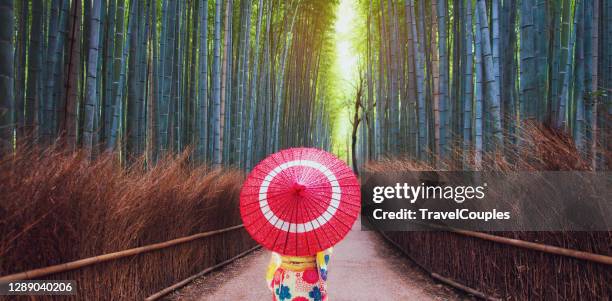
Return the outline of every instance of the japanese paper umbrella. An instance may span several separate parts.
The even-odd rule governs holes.
[[[357,178],[346,164],[331,154],[314,148],[290,148],[271,155],[259,163],[247,177],[240,194],[240,211],[246,229],[255,240],[268,249],[285,255],[298,256],[313,255],[334,245],[346,236],[360,212],[360,188]]]

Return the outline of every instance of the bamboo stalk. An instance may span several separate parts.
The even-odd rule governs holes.
[[[166,288],[145,298],[145,301],[149,301],[156,300],[188,284],[194,280],[206,274],[230,263],[240,258],[245,256],[251,252],[262,247],[258,245],[218,264],[217,264],[189,277]]]
[[[13,85],[14,83],[14,70],[13,52],[14,45],[12,36],[12,32],[14,24],[14,4],[12,0],[10,1],[0,1],[0,14],[5,17],[2,21],[2,27],[0,30],[0,92],[4,96],[0,101],[0,109],[3,113],[0,117],[0,152],[2,155],[11,153],[13,149],[12,138],[13,134],[15,110],[14,91]]]
[[[232,227],[200,233],[163,242],[105,254],[51,266],[40,268],[18,273],[8,275],[0,277],[0,282],[12,281],[39,278],[45,276],[73,270],[100,263],[153,251],[166,248],[198,239],[215,235],[243,228],[243,224],[232,226]]]

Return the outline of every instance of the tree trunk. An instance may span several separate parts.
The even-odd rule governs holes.
[[[95,115],[97,114],[98,107],[99,105],[96,93],[97,85],[97,77],[98,49],[100,22],[101,4],[102,0],[93,0],[93,8],[90,17],[90,32],[87,75],[87,89],[85,105],[85,117],[83,133],[83,142],[82,144],[87,153],[91,156]]]
[[[117,138],[121,133],[123,114],[123,94],[125,82],[128,51],[130,47],[130,37],[136,23],[135,17],[136,9],[136,5],[132,5],[130,9],[127,33],[127,38],[122,48],[121,46],[122,51],[119,62],[118,67],[115,71],[119,73],[118,81],[116,87],[116,96],[114,100],[114,106],[112,123],[111,128],[111,137],[107,144],[107,149],[110,150],[114,148],[118,145]]]
[[[474,165],[476,170],[482,170],[483,150],[483,104],[484,92],[482,55],[482,45],[481,16],[477,9],[474,17],[476,22],[475,27],[475,71],[476,81],[475,92],[474,135]]]
[[[574,57],[573,53],[576,36],[576,23],[570,30],[569,19],[571,14],[569,1],[565,1],[563,9],[563,27],[562,32],[564,33],[564,37],[567,42],[562,45],[565,55],[561,55],[566,59],[560,62],[564,64],[563,69],[561,72],[561,82],[562,87],[559,96],[558,106],[555,126],[560,129],[568,130],[567,119],[567,115],[568,101],[570,97],[570,83],[572,82]],[[577,14],[574,18],[574,23],[577,19]],[[578,0],[575,7],[577,7],[580,0]]]
[[[14,5],[13,0],[1,0],[0,5],[0,94],[4,96],[0,98],[0,156],[13,152],[13,139],[15,104],[14,98],[13,75],[13,53]]]
[[[441,159],[446,158],[446,152],[448,136],[447,137],[449,124],[447,114],[448,110],[447,106],[449,97],[449,60],[447,48],[447,15],[448,11],[447,4],[447,0],[438,0],[438,19],[439,39],[438,44],[440,65],[439,63],[439,147],[438,151]],[[455,57],[458,58],[457,54]]]
[[[473,29],[472,20],[472,0],[466,1],[465,28],[464,26],[466,44],[465,49],[466,55],[464,81],[464,88],[463,127],[463,142],[464,166],[466,166],[468,162],[467,154],[469,154],[472,148],[472,120],[473,86],[473,54],[472,49],[473,41],[473,37],[472,33]]]
[[[295,22],[300,2],[298,1],[296,5],[292,14],[292,18],[291,25],[287,28],[283,37],[283,46],[282,55],[280,63],[280,69],[277,74],[276,83],[275,93],[276,99],[275,104],[276,104],[274,125],[274,131],[275,135],[274,146],[273,150],[278,152],[280,145],[280,118],[282,113],[281,110],[283,107],[282,105],[284,97],[284,84],[286,64],[287,59],[289,50],[291,46],[292,37],[293,29]]]
[[[43,144],[51,144],[55,130],[54,117],[55,109],[54,105],[55,101],[53,93],[55,84],[55,78],[54,74],[60,51],[58,50],[61,37],[61,33],[57,34],[61,25],[65,23],[66,16],[64,12],[61,8],[61,0],[53,0],[51,4],[51,15],[49,19],[48,42],[46,57],[46,71],[44,75],[45,80],[43,89],[44,109],[42,116],[42,127],[41,132]],[[26,20],[21,22],[28,22]]]
[[[42,59],[43,43],[42,38],[43,26],[42,22],[43,16],[43,4],[42,0],[33,0],[31,6],[32,20],[29,35],[29,43],[27,61],[28,66],[27,71],[26,95],[25,100],[25,133],[29,138],[30,142],[36,142],[39,134],[39,116],[42,98],[40,94],[41,90],[40,88],[42,69]]]
[[[427,141],[427,127],[425,105],[425,76],[424,72],[425,56],[424,44],[426,43],[424,33],[425,29],[424,22],[424,10],[423,5],[420,5],[419,14],[418,16],[419,22],[418,30],[414,21],[412,25],[413,31],[418,33],[418,43],[415,43],[415,53],[417,53],[417,89],[418,107],[419,149],[419,157],[422,161],[427,159],[428,146]],[[415,16],[414,11],[414,1],[410,0],[411,5],[412,15]]]
[[[199,13],[200,22],[199,31],[199,60],[198,103],[198,108],[197,121],[196,125],[198,129],[198,145],[197,150],[200,160],[208,160],[208,87],[208,0],[200,0]]]
[[[126,154],[128,158],[134,157],[139,155],[139,143],[138,139],[140,107],[137,99],[139,94],[138,81],[138,49],[141,45],[138,44],[138,37],[140,29],[138,25],[141,13],[138,14],[130,17],[130,18],[134,17],[134,27],[127,37],[129,40],[129,44],[128,55],[129,61],[127,65],[127,88],[128,94],[126,100],[127,104],[126,121],[126,135],[125,139],[126,147]],[[131,3],[131,5],[136,7],[136,11],[140,12],[145,10],[140,5],[141,0],[136,0]]]
[[[495,69],[492,56],[490,35],[488,25],[487,9],[485,0],[478,0],[478,5],[477,9],[480,22],[482,56],[484,61],[486,88],[487,102],[492,118],[491,123],[493,134],[493,145],[499,149],[503,149],[503,143],[501,125],[500,106],[499,93],[498,91],[499,85],[496,81],[495,74]]]
[[[356,92],[355,99],[354,112],[352,125],[351,142],[351,149],[353,169],[356,175],[360,175],[359,174],[357,155],[356,149],[357,139],[357,132],[361,120],[359,116],[359,112],[362,107],[362,103],[361,101],[363,90],[363,82],[361,74],[359,76],[359,81]]]
[[[221,34],[221,24],[222,4],[222,0],[216,0],[215,5],[214,44],[213,57],[213,112],[212,116],[213,130],[213,165],[219,168],[222,162],[221,127],[221,72],[220,68]]]
[[[521,62],[520,67],[520,89],[521,93],[520,102],[520,109],[519,109],[522,119],[534,118],[535,116],[534,104],[537,100],[535,82],[535,65],[536,61],[535,50],[535,38],[534,27],[535,29],[532,7],[533,9],[533,0],[521,0],[521,13],[520,18],[521,22],[520,47],[520,58]]]
[[[81,36],[81,1],[75,1],[71,10],[69,38],[68,51],[69,54],[65,69],[68,73],[65,82],[66,97],[63,122],[60,127],[60,131],[64,136],[67,147],[75,150],[77,141],[77,120],[78,92],[78,86],[80,74],[81,48],[80,44]]]
[[[263,12],[263,0],[259,0],[258,9],[259,7],[256,29],[255,48],[254,55],[253,70],[250,87],[249,100],[251,108],[249,112],[249,121],[247,139],[247,147],[246,162],[245,166],[248,172],[253,166],[254,145],[253,138],[255,117],[255,111],[258,107],[257,102],[257,98],[256,83],[258,78],[259,58],[259,50],[260,40],[261,24]],[[256,118],[261,119],[261,115]]]

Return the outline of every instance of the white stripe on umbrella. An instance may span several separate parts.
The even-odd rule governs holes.
[[[317,162],[309,160],[295,160],[281,164],[267,174],[262,183],[259,190],[259,203],[262,213],[270,223],[280,230],[292,233],[304,233],[309,232],[320,227],[332,218],[340,204],[341,192],[342,192],[336,177],[332,171],[325,166]],[[268,188],[274,177],[286,169],[295,166],[301,166],[315,168],[325,175],[331,185],[332,191],[330,202],[325,212],[320,216],[307,222],[298,224],[285,221],[276,215],[269,207],[267,200],[267,194]],[[318,223],[313,224],[314,220]],[[281,222],[279,226],[279,221]]]

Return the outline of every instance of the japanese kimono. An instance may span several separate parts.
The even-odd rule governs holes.
[[[328,271],[328,265],[333,248],[329,249],[319,252],[314,256],[285,256],[273,252],[269,266],[266,275],[266,281],[273,294],[273,301],[327,301],[327,296],[326,283]]]

